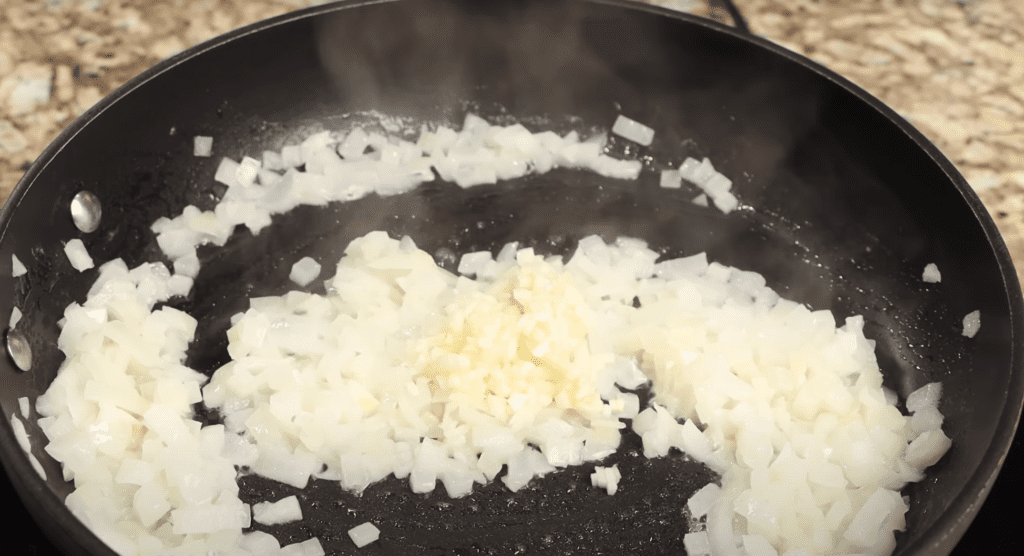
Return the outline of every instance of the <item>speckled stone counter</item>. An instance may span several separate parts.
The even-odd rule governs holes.
[[[752,31],[830,67],[889,104],[923,132],[959,167],[994,216],[1020,269],[1024,267],[1024,35],[1024,1],[1007,0],[735,0]],[[117,86],[167,56],[239,26],[319,2],[301,0],[0,0],[0,175],[0,198],[6,198],[28,165],[57,134],[77,116]],[[644,0],[729,23],[727,12],[701,0]]]

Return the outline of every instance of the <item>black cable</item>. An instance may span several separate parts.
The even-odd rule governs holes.
[[[740,12],[733,2],[732,0],[717,0],[716,3],[721,4],[724,9],[726,10],[733,22],[735,27],[739,30],[745,33],[750,33],[750,30],[745,19],[742,16]]]

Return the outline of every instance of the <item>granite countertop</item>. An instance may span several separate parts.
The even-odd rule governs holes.
[[[927,135],[958,166],[994,216],[1020,272],[1024,265],[1024,34],[1024,3],[1016,0],[734,0],[754,32],[811,58],[847,77],[894,108]],[[72,120],[121,83],[169,55],[236,27],[319,2],[308,0],[6,0],[0,15],[0,199],[5,199],[33,159]],[[727,12],[702,0],[643,0],[728,22]]]

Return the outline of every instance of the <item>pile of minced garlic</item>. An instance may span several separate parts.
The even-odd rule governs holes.
[[[236,223],[247,223],[256,233],[276,211],[268,204],[266,218],[234,222],[231,208],[203,214],[196,209],[153,225],[174,264],[174,274],[159,262],[128,269],[120,259],[105,263],[85,302],[67,307],[58,344],[68,357],[48,391],[36,401],[47,449],[77,488],[65,501],[72,512],[120,554],[322,555],[323,549],[316,538],[282,548],[273,536],[250,529],[253,511],[237,497],[240,470],[302,488],[311,480],[334,480],[355,493],[390,475],[408,479],[413,492],[429,492],[439,484],[454,498],[498,478],[514,492],[538,476],[572,465],[594,465],[616,450],[627,426],[642,437],[645,455],[654,459],[678,449],[721,474],[721,485],[707,485],[688,502],[689,511],[702,525],[685,537],[689,554],[746,555],[889,554],[908,504],[898,491],[940,458],[950,445],[938,410],[939,384],[927,385],[906,400],[911,416],[901,415],[883,381],[860,316],[838,327],[832,314],[778,298],[760,275],[708,262],[704,254],[663,261],[639,239],[584,237],[568,261],[509,243],[498,253],[465,253],[455,275],[440,267],[410,239],[373,232],[350,243],[323,295],[300,292],[251,300],[249,311],[235,316],[228,334],[231,361],[208,378],[182,365],[197,322],[182,311],[156,304],[188,291],[199,270],[194,248],[206,242],[222,243]],[[228,202],[252,208],[271,195],[289,199],[280,209],[328,198],[280,191],[280,178],[249,176],[245,161],[228,174]],[[223,414],[223,424],[201,427],[190,406],[201,402]],[[619,469],[595,466],[594,486],[616,492]],[[301,519],[301,508],[261,507],[256,519]],[[475,121],[463,131],[483,142],[502,135]],[[636,389],[647,384],[655,395],[651,407],[640,409]],[[338,148],[320,137],[308,151],[315,158]],[[534,145],[517,127],[509,144]],[[479,174],[474,162],[452,172]],[[364,136],[349,151],[363,154]],[[293,169],[289,182],[304,184]]]

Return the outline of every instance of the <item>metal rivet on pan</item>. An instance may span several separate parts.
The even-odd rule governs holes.
[[[7,352],[17,366],[23,371],[30,371],[32,363],[32,355],[30,346],[27,340],[22,333],[14,329],[8,329],[6,335]]]
[[[77,228],[85,233],[90,233],[98,229],[102,214],[102,209],[100,201],[95,195],[88,191],[82,190],[72,199],[70,207],[72,218]]]

